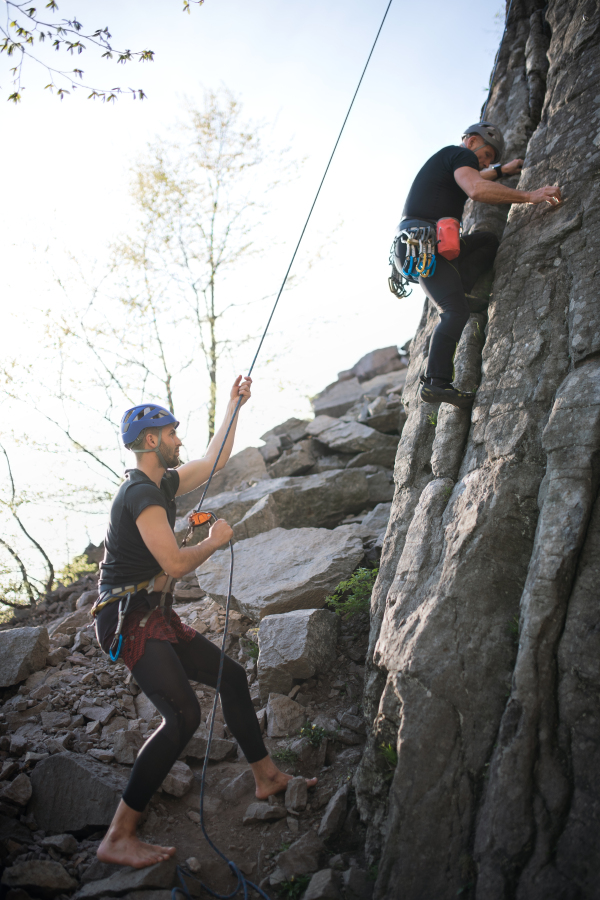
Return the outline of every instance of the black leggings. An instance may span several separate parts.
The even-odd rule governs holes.
[[[199,725],[201,720],[200,705],[188,679],[196,681],[214,688],[216,684],[221,650],[210,641],[197,633],[192,641],[172,644],[167,641],[151,639],[147,641],[144,654],[134,667],[132,673],[137,683],[163,717],[163,722],[156,732],[148,739],[139,752],[122,798],[131,809],[142,812],[152,796],[164,780]],[[220,694],[224,720],[251,764],[263,759],[267,754],[249,691],[245,670],[226,655],[224,663]]]
[[[436,254],[436,270],[431,278],[419,278],[419,283],[426,294],[436,305],[440,313],[440,321],[433,333],[430,344],[426,377],[440,379],[451,383],[453,375],[453,360],[457,345],[470,314],[469,304],[464,294],[470,292],[478,278],[492,266],[499,244],[497,237],[489,232],[476,232],[461,238],[461,250],[459,256],[451,262]],[[404,260],[406,245],[396,240],[396,267],[400,270]]]

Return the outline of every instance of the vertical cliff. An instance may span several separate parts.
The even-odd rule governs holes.
[[[409,413],[396,459],[394,501],[372,605],[371,660],[364,701],[374,726],[357,780],[358,808],[369,825],[368,852],[379,862],[375,898],[445,900],[459,895],[484,900],[600,897],[600,630],[598,608],[600,565],[600,504],[597,499],[600,438],[600,187],[600,10],[594,0],[513,0],[487,117],[501,126],[507,135],[507,158],[525,156],[520,189],[559,183],[565,199],[560,206],[472,207],[465,221],[466,229],[491,229],[501,238],[488,317],[472,315],[456,355],[457,382],[466,389],[479,388],[472,413],[441,405],[436,423],[435,407],[419,404],[417,392],[437,314],[427,304],[412,346],[404,398]],[[391,744],[397,751],[397,764],[392,773],[380,747]]]

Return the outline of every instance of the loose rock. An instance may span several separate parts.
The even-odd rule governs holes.
[[[293,778],[288,782],[285,794],[285,805],[288,810],[297,811],[303,811],[306,807],[308,798],[306,779],[299,776]]]
[[[33,814],[40,828],[48,832],[77,832],[92,827],[100,828],[109,825],[125,786],[125,778],[113,769],[85,755],[63,752],[47,758],[36,765],[31,776],[33,794],[29,809]]]
[[[318,830],[318,835],[325,840],[332,836],[342,827],[347,809],[347,800],[350,787],[347,782],[338,789],[329,802],[326,809]]]
[[[306,891],[303,896],[303,900],[337,900],[341,897],[339,887],[339,875],[331,867],[317,872],[313,875]]]
[[[289,849],[279,854],[276,861],[276,867],[269,880],[270,885],[274,887],[299,875],[315,873],[319,867],[319,859],[323,846],[323,842],[312,829],[291,845]]]
[[[243,820],[244,825],[252,824],[258,822],[273,821],[281,819],[286,817],[287,813],[285,807],[270,804],[265,802],[258,801],[249,805],[244,815]]]
[[[44,627],[32,627],[16,628],[0,632],[0,687],[9,687],[27,679],[32,674],[45,667],[49,648],[48,630]]]
[[[73,891],[77,886],[77,882],[71,877],[60,863],[48,860],[30,860],[26,862],[18,863],[4,871],[2,878],[2,884],[8,888],[21,888],[35,897],[50,898],[63,893]]]
[[[310,609],[290,612],[282,615],[269,615],[262,619],[259,632],[258,678],[262,697],[267,697],[269,693],[289,693],[295,679],[305,680],[317,674],[326,672],[335,661],[337,639],[339,628],[339,617],[329,610],[321,609]]]
[[[4,783],[0,791],[0,800],[7,800],[20,806],[25,806],[30,800],[32,793],[32,787],[29,777],[24,773],[20,773],[11,783]]]
[[[282,737],[296,733],[306,719],[306,712],[304,708],[294,701],[283,695],[274,693],[269,696],[267,707],[267,733],[269,737]]]
[[[180,760],[174,763],[172,768],[162,784],[162,789],[167,793],[177,797],[183,796],[189,792],[194,782],[194,774],[188,765]]]
[[[176,861],[172,858],[147,868],[141,869],[122,868],[106,879],[90,882],[74,895],[73,900],[102,900],[106,897],[120,896],[130,891],[137,891],[155,889],[164,889],[172,887],[175,882]]]

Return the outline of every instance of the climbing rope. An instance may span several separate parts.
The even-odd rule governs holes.
[[[187,900],[192,900],[185,881],[185,877],[191,877],[198,881],[207,893],[219,900],[229,900],[242,892],[244,900],[247,900],[249,888],[257,892],[265,900],[269,900],[268,895],[257,885],[247,880],[237,865],[223,854],[209,836],[204,823],[204,800],[207,769],[221,684],[224,660],[231,600],[234,558],[232,544],[230,540],[230,568],[224,628],[217,682],[201,779],[200,812],[200,823],[204,837],[209,845],[226,863],[237,880],[237,884],[229,894],[220,894],[212,890],[183,866],[177,866],[177,873],[182,886],[173,888],[171,900],[177,900],[177,892],[183,893]],[[248,372],[248,378],[252,373],[306,231],[361,85],[393,1],[389,0],[368,56],[317,190],[277,295]],[[186,543],[195,527],[215,518],[213,513],[201,509],[228,437],[242,402],[240,397],[229,422],[227,429],[199,502],[189,515],[190,526],[184,542]]]
[[[504,28],[502,36],[495,58],[491,76],[488,94],[482,110],[480,122],[485,122],[487,109],[493,88],[495,76],[499,60],[499,57],[503,46],[504,38],[505,38],[513,0],[510,0],[504,24]]]

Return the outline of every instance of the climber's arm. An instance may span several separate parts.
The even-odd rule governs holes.
[[[499,183],[493,183],[486,179],[477,171],[470,167],[460,167],[455,171],[454,176],[457,183],[472,200],[497,205],[519,203],[527,203],[538,204],[546,201],[556,206],[561,201],[561,193],[560,188],[553,186],[546,186],[534,191],[524,191],[513,189]]]
[[[210,442],[204,457],[189,462],[181,466],[178,471],[180,481],[177,496],[184,494],[195,489],[207,481],[227,432],[228,427],[238,402],[241,397],[243,406],[251,396],[251,390],[252,378],[238,376],[232,387],[228,404],[223,422]],[[232,424],[217,465],[216,472],[224,467],[230,456],[234,441],[238,417],[237,414]]]
[[[502,164],[500,168],[502,177],[509,177],[520,173],[522,169],[524,160],[519,158],[510,161],[510,162]],[[480,173],[483,179],[494,182],[499,180],[496,166],[490,166],[490,167],[481,171]]]
[[[136,524],[147,548],[166,573],[175,578],[180,578],[192,571],[208,559],[219,548],[226,545],[233,535],[231,527],[222,519],[217,520],[211,527],[207,538],[195,546],[180,548],[168,521],[165,509],[157,505],[145,507],[136,520]],[[154,585],[157,590],[165,583],[161,579],[160,586]]]

